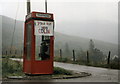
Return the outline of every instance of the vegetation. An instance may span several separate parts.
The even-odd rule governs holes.
[[[68,62],[70,62],[70,59],[66,58],[68,57],[62,58],[58,57],[54,57],[54,61],[67,63]]]
[[[11,76],[18,75],[24,75],[22,72],[22,66],[21,62],[11,60],[7,58],[3,58],[2,61],[2,76],[5,77],[9,76],[13,75]]]
[[[2,62],[3,60],[2,65],[2,74],[3,78],[7,77],[8,76],[24,76],[24,73],[22,72],[23,70],[22,71],[22,66],[21,62],[17,61],[14,61],[7,58],[3,58]],[[72,71],[66,70],[62,68],[56,67],[54,67],[54,74],[52,75],[72,75]]]
[[[2,58],[7,58],[9,56],[9,58],[22,58],[22,56],[21,55],[2,55]]]
[[[62,61],[65,59],[63,58],[64,59],[56,57],[55,57],[54,61],[68,63],[76,64],[83,65],[91,66],[98,67],[107,68],[116,69],[120,69],[119,64],[118,66],[118,62],[115,62],[111,61],[111,63],[109,65],[105,62],[102,63],[98,62],[99,63],[95,62],[97,63],[91,61],[90,63],[86,63],[88,62],[85,60],[76,60],[74,63],[73,61],[68,59],[69,58],[65,58],[66,61]]]
[[[54,75],[72,75],[72,71],[68,70],[58,67],[54,67]]]
[[[96,49],[94,43],[92,39],[90,39],[89,46],[89,56],[90,58],[94,63],[98,63],[99,61],[99,63],[103,61],[104,60],[106,56],[104,55],[102,51],[97,48]]]

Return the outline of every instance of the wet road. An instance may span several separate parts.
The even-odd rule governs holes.
[[[63,63],[55,62],[54,65],[55,66],[64,68],[69,70],[73,70],[77,72],[87,72],[93,74],[91,76],[80,78],[71,79],[63,80],[54,80],[58,82],[60,81],[61,83],[61,81],[64,82],[118,82],[118,70],[108,69],[104,68],[100,68],[87,66],[73,64]]]
[[[47,80],[42,80],[39,82],[45,82],[43,81],[48,82],[118,82],[118,70],[111,69],[101,68],[87,66],[81,65],[72,64],[66,63],[54,62],[54,66],[59,67],[61,67],[65,69],[72,70],[76,72],[85,72],[90,73],[93,75],[86,77],[79,78],[69,79],[60,79],[48,80],[46,81]],[[23,60],[16,59],[12,59],[15,60],[21,61]]]

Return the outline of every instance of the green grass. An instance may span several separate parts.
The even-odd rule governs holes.
[[[68,62],[69,62],[71,61],[67,58],[54,57],[54,61],[67,63]]]
[[[2,55],[2,58],[9,58],[7,57],[12,58],[22,58],[22,56],[18,55]]]
[[[22,66],[21,62],[15,61],[5,58],[3,58],[2,61],[2,76],[3,78],[9,76],[14,75],[12,76],[17,75],[23,75],[22,70]]]
[[[24,74],[22,69],[23,67],[21,62],[11,60],[7,58],[3,58],[2,61],[2,77],[5,78],[9,76],[23,76],[26,74]],[[72,75],[72,71],[63,69],[64,68],[54,67],[54,71],[53,75]]]
[[[72,71],[68,70],[58,67],[54,67],[54,75],[72,75]]]

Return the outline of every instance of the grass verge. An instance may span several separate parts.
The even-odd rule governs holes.
[[[22,71],[23,67],[21,62],[12,60],[7,58],[3,58],[2,61],[2,77],[5,78],[9,76],[25,76],[23,72],[22,73],[23,69]],[[58,67],[54,67],[54,71],[53,75],[72,75],[72,71],[68,70]]]

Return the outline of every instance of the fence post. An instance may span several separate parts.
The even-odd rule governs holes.
[[[110,58],[111,52],[109,50],[108,57],[107,64],[109,67],[110,62]]]
[[[23,51],[21,49],[21,58],[23,55]]]
[[[62,58],[62,50],[60,48],[60,58]]]
[[[4,55],[4,52],[2,50],[2,55]]]
[[[12,52],[10,49],[10,55],[11,57]]]
[[[6,51],[6,56],[7,54],[7,49]]]
[[[17,54],[17,50],[15,50],[15,56]]]
[[[73,60],[75,63],[75,50],[73,50]]]
[[[89,64],[89,52],[87,50],[87,64]]]
[[[118,56],[118,69],[120,69],[120,56]],[[118,55],[119,55],[119,54],[118,53]]]

